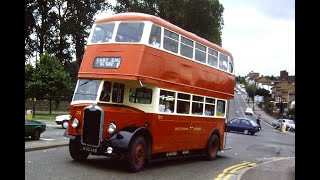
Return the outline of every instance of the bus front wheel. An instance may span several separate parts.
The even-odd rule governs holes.
[[[214,134],[214,136],[213,134],[209,140],[207,150],[207,158],[208,160],[212,160],[216,159],[218,153],[219,147],[219,139],[218,135]]]
[[[137,172],[143,169],[146,163],[146,154],[147,152],[146,143],[145,139],[141,136],[140,136],[136,138],[135,138],[132,143],[129,149],[128,154],[128,167],[130,172]]]
[[[75,160],[79,161],[86,160],[89,155],[89,152],[84,151],[80,150],[80,142],[77,138],[75,139],[70,139],[69,146],[69,150],[71,157]]]

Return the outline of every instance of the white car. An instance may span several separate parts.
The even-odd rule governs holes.
[[[68,126],[68,121],[70,120],[71,116],[69,115],[58,115],[60,116],[56,116],[56,120],[54,121],[58,124],[56,125],[61,125],[62,127],[62,128],[66,129]]]
[[[252,117],[253,113],[253,110],[250,108],[246,108],[245,113],[247,115],[251,115]]]
[[[287,119],[279,119],[277,120],[273,122],[272,121],[272,126],[273,124],[274,128],[278,129],[276,128],[280,128],[282,121],[286,126],[286,131],[295,131],[295,122],[293,120]]]

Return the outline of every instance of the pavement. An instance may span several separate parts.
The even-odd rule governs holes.
[[[282,180],[294,180],[295,178],[295,157],[278,157],[260,164],[254,165],[256,166],[249,167],[241,171],[240,170],[235,179],[238,180],[269,180],[273,179]],[[259,107],[255,104],[254,107],[254,112],[256,117],[259,113],[261,116],[262,121],[272,126],[272,121],[277,120],[277,119],[269,115]],[[288,134],[288,135],[292,135],[295,133],[286,131],[282,132],[279,131],[279,133]],[[252,107],[252,101],[249,102],[249,107],[253,108]],[[261,123],[262,127],[263,129],[263,123],[262,125]]]
[[[283,180],[295,180],[295,157],[280,157],[257,165],[246,168],[240,171],[231,179],[238,180],[268,180],[272,179]],[[40,137],[40,140],[30,142],[25,144],[25,152],[38,150],[51,148],[56,147],[67,146],[70,140],[67,138],[56,140],[42,140]],[[263,121],[271,126],[272,121],[276,119],[266,113],[257,106],[255,104],[254,111],[255,115],[260,114]],[[289,134],[293,132],[279,132],[280,133],[287,133]],[[249,106],[252,107],[252,103],[249,102]]]

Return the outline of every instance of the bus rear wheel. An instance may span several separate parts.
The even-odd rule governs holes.
[[[140,136],[136,138],[135,138],[132,143],[129,149],[128,154],[128,168],[130,172],[137,172],[143,169],[146,163],[146,154],[147,152],[146,143],[145,139],[141,136]]]
[[[218,135],[214,134],[214,136],[213,134],[209,140],[207,150],[207,158],[208,160],[212,160],[216,159],[219,149],[220,144],[219,143],[219,139]]]

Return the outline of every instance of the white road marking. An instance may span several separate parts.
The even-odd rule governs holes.
[[[56,139],[52,139],[41,138],[39,139],[44,140],[51,141]]]

